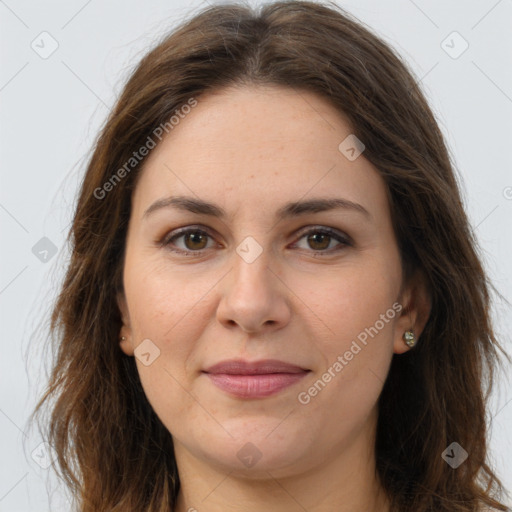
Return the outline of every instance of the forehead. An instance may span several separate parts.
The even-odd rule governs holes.
[[[351,201],[368,204],[368,209],[386,208],[387,203],[384,184],[376,169],[362,156],[350,161],[339,149],[340,144],[352,134],[352,129],[345,117],[326,100],[312,93],[278,86],[245,86],[228,88],[197,98],[197,105],[186,114],[146,159],[135,193],[134,208],[146,208],[148,203],[169,194],[194,195],[204,200],[239,209],[250,204],[261,212],[269,208],[276,210],[282,204],[307,196],[341,196]]]

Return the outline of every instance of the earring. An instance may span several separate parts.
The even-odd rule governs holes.
[[[403,335],[403,339],[405,343],[408,347],[413,348],[416,344],[417,341],[415,336],[412,330],[407,330]]]
[[[124,337],[123,335],[120,339],[121,341],[125,341],[126,339],[125,335]]]

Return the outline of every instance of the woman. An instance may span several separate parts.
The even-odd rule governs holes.
[[[255,13],[243,6],[211,6],[176,30],[140,61],[99,136],[83,182],[71,232],[72,255],[64,284],[52,317],[52,329],[57,335],[58,355],[49,386],[35,412],[54,399],[48,439],[58,454],[58,463],[81,511],[380,511],[399,512],[508,510],[500,500],[500,483],[486,461],[486,394],[500,350],[489,317],[489,287],[461,201],[447,149],[431,111],[410,72],[389,47],[336,6],[307,2],[276,2]]]

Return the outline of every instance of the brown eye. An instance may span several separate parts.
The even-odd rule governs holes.
[[[175,252],[187,254],[195,253],[199,253],[209,248],[208,243],[211,236],[205,231],[195,228],[186,228],[173,232],[162,241],[160,244]]]
[[[331,240],[331,236],[323,233],[315,233],[314,234],[310,234],[307,238],[309,246],[315,250],[323,250],[327,249],[329,245]]]
[[[327,227],[311,229],[303,233],[296,245],[301,249],[309,250],[320,255],[325,254],[330,254],[344,249],[347,247],[352,245],[350,238],[342,233]],[[306,240],[306,247],[300,246],[300,242],[303,238]]]
[[[208,235],[206,235],[200,232],[191,232],[184,235],[184,243],[187,249],[194,250],[200,250],[206,248],[207,238]]]

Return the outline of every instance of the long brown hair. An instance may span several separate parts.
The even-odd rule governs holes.
[[[499,500],[503,488],[487,462],[486,404],[501,349],[493,333],[489,312],[492,287],[484,273],[461,199],[453,167],[439,127],[412,73],[392,49],[334,3],[280,1],[262,6],[259,11],[233,4],[209,7],[178,27],[142,59],[129,79],[98,138],[82,184],[69,237],[71,256],[62,288],[51,315],[51,331],[57,354],[49,383],[33,414],[52,406],[46,437],[57,455],[59,473],[70,488],[80,512],[124,511],[169,512],[175,506],[179,482],[171,435],[156,416],[143,392],[134,360],[121,352],[118,339],[121,321],[115,295],[122,289],[122,265],[133,190],[145,159],[127,168],[134,151],[147,144],[159,126],[170,128],[169,119],[190,100],[201,101],[201,94],[229,85],[274,84],[317,93],[348,118],[354,133],[366,145],[364,155],[380,172],[387,185],[392,217],[406,273],[418,271],[424,275],[433,300],[431,313],[417,349],[394,358],[380,398],[376,446],[377,470],[396,512],[466,512],[487,509],[508,510]],[[470,454],[467,460],[455,470],[440,455],[454,441]]]

